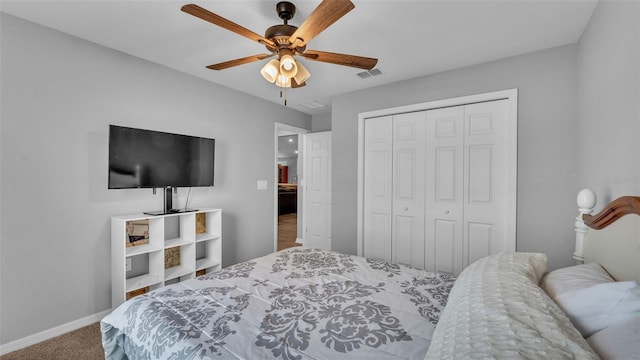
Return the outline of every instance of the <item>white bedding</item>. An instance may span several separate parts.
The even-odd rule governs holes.
[[[447,306],[441,316],[425,359],[590,359],[599,359],[566,315],[538,284],[546,268],[547,255],[528,253],[502,253],[479,260],[466,268],[456,281],[450,294]]]

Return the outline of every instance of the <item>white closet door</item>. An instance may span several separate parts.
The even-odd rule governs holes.
[[[392,116],[367,119],[365,130],[365,156],[363,230],[364,244],[364,256],[378,258],[391,262],[392,186]]]
[[[306,178],[306,186],[307,206],[304,210],[304,213],[307,218],[307,228],[305,241],[305,245],[311,247],[315,247],[327,250],[331,250],[331,132],[318,132],[305,135]]]
[[[419,112],[403,114],[393,116],[393,174],[392,233],[392,262],[420,268],[424,268],[424,216],[425,200],[424,196],[425,170],[425,112]]]
[[[498,100],[473,104],[367,119],[364,134],[364,196],[363,235],[364,257],[375,257],[432,271],[443,271],[458,274],[472,262],[482,257],[504,251],[515,251],[515,239],[507,233],[509,200],[507,186],[514,173],[509,173],[508,134],[508,116],[509,100]]]
[[[427,111],[426,152],[426,161],[427,173],[425,185],[426,192],[425,229],[425,269],[431,271],[444,271],[459,274],[463,267],[463,217],[464,213],[463,168],[464,106],[460,106]]]
[[[503,251],[514,251],[515,240],[507,238],[507,193],[506,189],[508,176],[507,158],[507,100],[500,100],[465,106],[465,136],[464,143],[465,149],[464,170],[465,174],[464,183],[465,190],[464,229],[463,257],[465,267],[476,260],[485,256]]]

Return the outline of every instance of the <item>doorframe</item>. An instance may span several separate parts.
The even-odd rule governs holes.
[[[274,184],[274,197],[273,240],[274,252],[277,251],[278,239],[278,159],[278,138],[281,132],[285,132],[304,135],[312,132],[310,130],[282,123],[275,122],[274,131],[274,155],[273,168],[274,174],[273,178]],[[302,140],[299,137],[298,146],[298,164],[302,164],[303,172],[305,167],[304,154],[304,149],[300,146],[304,144],[304,136]],[[300,194],[301,188],[304,189],[304,177],[300,179],[300,169],[298,166],[298,194]],[[298,203],[296,208],[300,209],[303,208],[306,198],[303,191],[302,194],[302,204]],[[298,221],[304,220],[304,213],[303,213],[300,220],[300,215]]]
[[[510,175],[507,181],[507,236],[515,239],[513,248],[508,251],[516,251],[517,191],[517,118],[518,88],[452,98],[390,108],[358,113],[358,154],[357,177],[357,256],[363,256],[364,252],[364,129],[365,121],[370,118],[443,108],[497,100],[508,100],[507,131],[507,170]]]

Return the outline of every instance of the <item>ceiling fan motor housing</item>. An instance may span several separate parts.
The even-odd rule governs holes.
[[[280,25],[275,25],[268,28],[265,32],[265,38],[273,41],[278,45],[283,46],[287,46],[290,44],[289,41],[290,36],[297,30],[297,27],[295,26],[283,24],[278,24]]]
[[[288,20],[292,19],[295,14],[296,9],[294,4],[290,2],[284,1],[277,3],[276,8],[279,17],[287,23]]]
[[[269,27],[265,32],[265,37],[279,46],[277,47],[266,46],[269,51],[274,52],[278,52],[280,48],[288,47],[290,44],[289,40],[291,35],[299,28],[288,24],[288,21],[295,15],[295,6],[292,2],[283,1],[277,3],[276,8],[278,15],[284,22],[284,24],[280,24]],[[304,51],[304,48],[299,50]]]

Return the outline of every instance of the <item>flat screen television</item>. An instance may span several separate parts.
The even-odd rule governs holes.
[[[109,166],[108,189],[187,187],[214,186],[214,169],[215,139],[175,134],[163,132],[110,125],[109,130]]]

